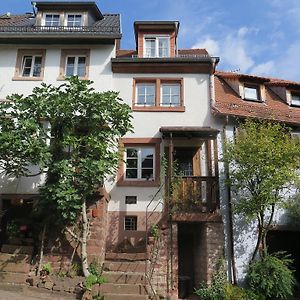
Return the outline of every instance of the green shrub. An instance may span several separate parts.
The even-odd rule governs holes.
[[[216,270],[213,274],[211,284],[202,283],[199,289],[195,290],[195,294],[199,296],[201,300],[224,300],[225,298],[225,286],[227,283],[227,279],[224,260],[220,260],[217,265]]]
[[[52,273],[52,267],[50,262],[46,263],[42,266],[42,271],[47,274],[48,274],[48,275]]]
[[[255,294],[255,293],[244,288],[227,283],[224,288],[225,290],[225,299],[228,300],[263,300],[262,296],[259,296]]]
[[[282,299],[286,299],[293,294],[294,284],[295,286],[295,280],[293,272],[290,268],[291,266],[292,260],[287,257],[289,256],[282,256],[282,253],[277,253],[277,254],[265,256],[263,259],[254,262],[249,266],[246,278],[246,282],[250,290],[264,296],[263,300],[264,299],[273,298]]]
[[[86,290],[91,290],[92,286],[96,284],[102,284],[107,282],[107,281],[102,275],[102,271],[101,266],[96,262],[94,261],[90,264],[89,269],[90,274],[85,280],[84,286]]]

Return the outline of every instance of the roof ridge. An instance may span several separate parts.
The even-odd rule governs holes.
[[[300,84],[300,81],[291,80],[280,78],[278,78],[270,76],[264,76],[252,74],[249,74],[237,72],[223,71],[217,70],[215,73],[215,75],[219,75],[226,74],[234,76],[246,76],[263,79],[269,79],[271,83],[272,82],[280,82],[291,83],[295,83]]]

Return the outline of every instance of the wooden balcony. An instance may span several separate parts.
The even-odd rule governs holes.
[[[174,186],[173,184],[173,190],[170,197],[170,208],[172,212],[179,213],[207,213],[216,211],[217,208],[219,208],[219,195],[218,178],[214,177],[187,176],[186,176],[182,176]]]

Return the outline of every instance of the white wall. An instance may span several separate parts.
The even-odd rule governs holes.
[[[30,46],[26,45],[1,45],[0,52],[0,99],[5,99],[7,96],[15,93],[27,95],[31,93],[33,88],[40,85],[43,81],[15,81],[11,79],[14,77],[18,49],[46,49],[46,55],[43,82],[57,86],[65,82],[58,79],[60,62],[61,49],[90,49],[89,79],[94,81],[93,87],[98,91],[103,91],[112,90],[113,88],[111,65],[111,58],[115,56],[115,45],[86,45],[82,46],[62,45],[34,45]],[[37,193],[39,185],[43,184],[45,177],[41,176],[26,178],[23,177],[19,178],[6,177],[2,174],[0,181],[1,193],[11,193],[30,194]]]
[[[142,138],[161,137],[159,130],[161,126],[210,126],[211,121],[210,116],[209,76],[206,74],[113,74],[113,89],[120,92],[120,96],[128,105],[132,106],[133,84],[133,78],[183,78],[184,94],[184,100],[185,112],[133,112],[133,120],[134,132],[127,135],[126,137]],[[115,182],[112,180],[106,183],[106,186],[111,195],[111,199],[109,203],[109,211],[138,211],[145,212],[148,204],[159,187],[124,187],[116,186]],[[136,205],[125,205],[125,195],[137,196],[138,201]],[[162,200],[159,194],[152,203],[150,210]],[[164,147],[162,142],[160,151],[162,156]],[[159,205],[157,211],[163,206]]]

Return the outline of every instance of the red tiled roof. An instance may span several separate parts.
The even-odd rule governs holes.
[[[116,56],[119,57],[132,57],[132,55],[137,55],[137,51],[135,50],[118,50]]]
[[[198,55],[209,55],[206,49],[179,49],[178,52],[179,55],[185,55],[189,56]],[[132,57],[132,55],[137,55],[137,51],[135,50],[118,50],[117,52],[117,56],[118,58],[123,57]]]
[[[267,82],[266,87],[266,93],[265,102],[256,102],[244,100],[234,91],[226,81],[228,78],[240,80],[249,76],[262,79],[263,77],[254,76],[250,75],[240,76],[245,74],[239,74],[236,76],[230,74],[236,74],[233,73],[216,72],[214,81],[215,85],[215,102],[212,108],[212,114],[240,117],[252,117],[262,119],[276,120],[284,123],[300,125],[300,108],[296,107],[291,107],[269,88],[268,85],[273,82],[278,82],[274,79],[270,78],[265,78]],[[283,80],[284,84],[287,82],[295,84],[292,82]],[[300,87],[300,83],[296,84]]]
[[[206,49],[179,49],[178,52],[178,54],[183,55],[209,55]]]
[[[33,17],[32,16],[31,14],[13,15],[7,16],[6,14],[1,16],[0,17],[0,26],[16,26],[21,25],[24,23],[28,22],[29,19]]]

